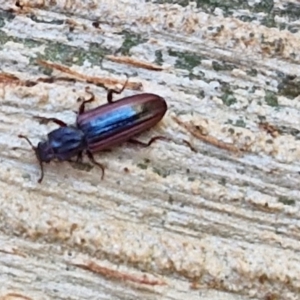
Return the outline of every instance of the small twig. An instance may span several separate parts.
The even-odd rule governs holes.
[[[201,133],[201,132],[198,127],[191,124],[188,124],[184,122],[177,118],[178,117],[172,116],[173,120],[178,124],[184,128],[195,137],[203,141],[219,148],[227,150],[236,153],[240,153],[240,149],[232,144],[227,143],[220,141],[214,137],[209,135],[205,135]]]
[[[110,78],[104,77],[98,77],[90,76],[82,74],[70,69],[69,67],[62,65],[45,61],[43,60],[38,60],[37,63],[45,67],[57,70],[64,73],[68,74],[76,78],[77,80],[93,84],[106,88],[106,86],[113,86],[119,84],[123,84],[123,82],[117,79]],[[126,86],[126,88],[134,90],[141,90],[143,85],[139,82],[128,82]]]
[[[70,264],[79,267],[83,269],[88,270],[101,275],[105,277],[120,280],[126,281],[130,281],[136,283],[155,286],[156,285],[166,285],[165,281],[153,280],[149,279],[146,275],[139,277],[132,275],[120,272],[119,271],[110,269],[106,267],[103,267],[91,261],[89,261],[85,264],[81,264],[73,263]]]
[[[125,56],[118,56],[108,55],[104,57],[114,62],[121,63],[131,65],[140,68],[142,68],[155,71],[161,71],[165,69],[161,66],[151,63],[139,60],[131,57]]]

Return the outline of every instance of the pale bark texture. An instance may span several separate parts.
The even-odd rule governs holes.
[[[300,44],[299,1],[216,1],[74,0],[47,0],[25,1],[0,0],[0,277],[0,299],[152,299],[175,300],[183,299],[232,300],[251,299],[280,300],[299,299],[300,285],[300,192],[300,88],[299,81]],[[138,138],[145,142],[157,135],[168,137],[173,141],[156,141],[148,149],[126,143],[107,152],[97,153],[94,158],[106,166],[105,178],[101,181],[101,171],[85,158],[82,163],[54,162],[45,165],[45,176],[42,183],[37,183],[40,173],[39,164],[29,144],[17,135],[27,135],[35,145],[58,125],[42,123],[33,116],[56,117],[69,124],[75,123],[79,97],[88,98],[87,86],[97,99],[88,108],[106,103],[106,88],[121,88],[128,73],[129,77],[128,88],[115,99],[139,93],[150,92],[163,96],[168,104],[168,111],[160,124]]]

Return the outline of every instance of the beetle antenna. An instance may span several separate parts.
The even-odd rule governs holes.
[[[36,151],[36,147],[35,146],[34,147],[32,143],[26,136],[22,135],[18,135],[19,138],[22,138],[26,140],[30,145],[34,151]]]
[[[18,135],[19,138],[22,138],[26,140],[32,148],[34,151],[39,162],[41,173],[41,175],[38,181],[38,183],[41,183],[44,176],[43,164],[41,160],[37,151],[37,147],[35,147],[32,143],[26,136],[22,135]]]

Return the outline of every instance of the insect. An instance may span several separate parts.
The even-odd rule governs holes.
[[[155,94],[145,93],[126,97],[113,102],[113,94],[121,94],[125,88],[128,81],[128,77],[120,91],[109,89],[107,95],[107,103],[85,112],[85,105],[95,100],[94,95],[87,90],[91,97],[81,103],[77,116],[76,125],[68,125],[64,122],[56,118],[34,117],[44,122],[53,122],[61,126],[47,134],[48,140],[39,142],[36,147],[32,143],[26,136],[20,135],[17,137],[27,140],[34,151],[39,162],[41,171],[41,175],[38,182],[42,182],[44,175],[43,163],[48,163],[52,160],[56,159],[60,161],[70,161],[75,156],[77,156],[77,161],[81,161],[84,152],[92,162],[102,169],[102,180],[104,177],[104,166],[100,163],[94,160],[93,153],[109,149],[124,142],[128,142],[146,147],[151,145],[155,141],[159,139],[164,140],[169,140],[171,139],[161,136],[152,137],[149,142],[145,143],[134,139],[135,136],[149,129],[158,123],[163,117],[167,110],[167,105],[165,100],[161,97]]]

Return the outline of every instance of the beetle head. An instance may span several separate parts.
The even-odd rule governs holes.
[[[48,141],[44,142],[39,142],[37,146],[34,149],[38,160],[42,162],[48,163],[53,159],[55,158],[55,155],[51,146]]]

